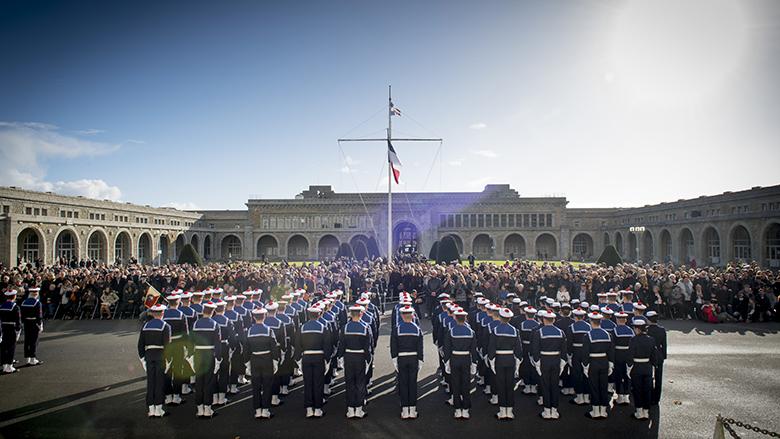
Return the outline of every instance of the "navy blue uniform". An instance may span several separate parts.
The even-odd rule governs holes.
[[[310,320],[303,325],[300,332],[300,336],[296,341],[296,353],[300,359],[304,382],[304,406],[308,408],[321,409],[324,402],[324,389],[326,365],[332,355],[332,335],[325,323],[319,320]]]
[[[344,376],[347,407],[357,408],[363,406],[365,402],[367,389],[367,371],[370,366],[373,346],[372,335],[369,325],[360,321],[349,321],[342,329],[338,346],[338,357],[344,359]]]
[[[23,323],[25,336],[24,343],[24,356],[27,358],[35,358],[39,335],[42,328],[43,320],[43,310],[41,302],[36,298],[29,297],[21,303],[21,316]]]
[[[660,402],[663,379],[663,370],[664,362],[667,357],[667,336],[665,328],[655,323],[648,324],[647,334],[651,336],[654,340],[657,353],[656,360],[653,364],[654,366],[654,375],[653,392],[651,401],[653,405],[657,405]]]
[[[165,399],[164,389],[165,387],[165,362],[164,353],[170,342],[171,338],[171,327],[167,323],[160,319],[152,319],[145,324],[140,334],[138,342],[138,350],[139,358],[145,361],[146,367],[147,381],[146,402],[148,406],[157,405],[162,405]]]
[[[194,370],[196,379],[195,384],[196,388],[195,393],[196,405],[202,405],[211,406],[213,398],[215,376],[214,372],[216,359],[221,358],[223,347],[219,326],[212,318],[206,317],[201,317],[193,325],[192,339],[194,351]]]
[[[514,380],[522,354],[522,344],[518,332],[515,327],[507,323],[499,322],[492,331],[489,342],[487,354],[488,359],[493,367],[494,373],[494,380],[492,390],[498,397],[498,405],[501,407],[514,407]]]
[[[521,364],[521,378],[526,386],[536,385],[538,382],[538,377],[531,362],[531,346],[533,335],[538,329],[540,325],[536,320],[530,319],[526,319],[521,323],[520,336],[523,347],[523,360]]]
[[[617,325],[614,332],[614,345],[615,349],[614,372],[615,390],[618,395],[628,395],[631,388],[627,368],[629,353],[629,344],[634,335],[633,329],[625,325]]]
[[[188,341],[189,333],[186,317],[182,311],[178,309],[169,308],[164,311],[162,319],[169,325],[171,334],[171,346],[165,351],[166,371],[165,395],[180,394],[188,368],[185,361],[185,347]]]
[[[533,335],[531,349],[534,362],[538,363],[541,369],[540,382],[542,389],[543,404],[545,408],[557,408],[559,400],[559,377],[561,373],[561,360],[566,360],[566,341],[565,334],[560,329],[553,325],[542,325]]]
[[[455,409],[471,409],[470,395],[471,389],[471,367],[478,362],[476,335],[469,325],[464,323],[452,326],[444,341],[443,354],[444,361],[450,365],[450,388],[453,399],[453,405]]]
[[[401,321],[391,333],[390,349],[391,357],[397,361],[397,383],[401,407],[408,407],[415,406],[417,401],[417,380],[419,369],[419,362],[423,360],[423,339],[422,332],[418,326],[413,323]]]
[[[252,375],[252,384],[253,408],[256,410],[260,408],[265,409],[271,409],[272,389],[275,372],[274,364],[276,361],[277,368],[280,357],[279,347],[276,338],[272,329],[263,323],[255,323],[247,330],[246,342],[247,352],[250,357],[250,367]]]
[[[5,366],[9,366],[13,364],[16,342],[21,330],[21,320],[20,309],[14,300],[6,300],[0,307],[0,322],[2,325],[2,341],[0,344],[0,362]]]
[[[590,324],[582,320],[577,320],[567,329],[567,340],[569,344],[570,366],[573,384],[576,394],[581,395],[589,394],[589,387],[587,379],[584,375],[582,364],[583,362],[583,355],[584,339],[587,338],[591,328]]]
[[[609,362],[614,362],[614,350],[612,336],[605,330],[601,327],[592,329],[584,340],[583,349],[583,366],[589,366],[588,376],[591,390],[591,403],[595,406],[609,406],[610,396],[608,390],[608,376]]]
[[[657,361],[657,350],[655,346],[655,340],[650,336],[646,334],[639,334],[631,339],[629,347],[628,365],[632,367],[631,377],[634,400],[634,404],[636,408],[649,410],[652,400],[652,380],[653,366]]]

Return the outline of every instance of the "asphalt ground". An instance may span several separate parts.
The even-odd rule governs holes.
[[[136,354],[138,322],[128,321],[67,321],[47,322],[38,353],[44,364],[36,367],[23,367],[15,374],[0,376],[0,438],[131,438],[142,437],[203,438],[334,437],[389,437],[393,438],[478,436],[505,437],[711,438],[717,413],[773,431],[780,431],[780,373],[780,324],[738,324],[714,325],[698,322],[661,322],[669,331],[669,358],[666,363],[664,390],[660,406],[652,410],[650,422],[631,419],[632,406],[614,406],[607,420],[594,421],[583,417],[588,408],[567,404],[568,396],[561,396],[560,421],[542,421],[535,398],[516,392],[515,421],[496,421],[496,410],[478,388],[473,395],[472,417],[469,421],[454,420],[444,392],[438,386],[436,353],[430,335],[426,332],[425,363],[419,377],[418,420],[401,420],[389,353],[389,339],[386,326],[380,337],[372,392],[364,420],[345,419],[344,387],[339,376],[321,420],[304,418],[301,384],[297,384],[281,406],[275,408],[272,420],[254,420],[249,387],[245,385],[212,420],[196,419],[192,403],[165,408],[169,415],[162,419],[147,419],[143,373]],[[744,430],[738,430],[742,437],[767,437]],[[22,344],[17,346],[17,359],[23,363]]]

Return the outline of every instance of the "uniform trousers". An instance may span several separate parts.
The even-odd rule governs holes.
[[[312,355],[304,355],[302,361],[302,369],[304,384],[304,406],[307,408],[321,409],[323,405],[325,376],[325,362],[322,354],[316,354]]]
[[[222,344],[221,361],[214,385],[214,393],[226,393],[227,389],[230,370],[230,354],[227,342]]]
[[[663,378],[663,360],[654,367],[654,375],[652,392],[651,403],[656,406],[660,401],[662,388]]]
[[[538,376],[528,354],[524,352],[524,359],[521,365],[521,376],[525,385],[534,385],[538,384]]]
[[[162,405],[165,399],[164,388],[165,379],[164,368],[164,360],[161,355],[152,356],[146,355],[146,372],[147,378],[146,401],[146,405]]]
[[[615,392],[620,395],[626,395],[631,392],[630,379],[628,375],[626,362],[624,361],[615,360],[614,369],[613,373],[615,382]]]
[[[512,355],[498,355],[495,360],[495,369],[494,388],[492,387],[493,394],[497,394],[498,398],[498,405],[501,407],[514,407],[514,393],[515,357]]]
[[[166,372],[165,391],[165,395],[180,394],[184,378],[185,372],[184,347],[181,339],[177,339],[170,344],[166,350],[166,362],[170,362],[170,369]]]
[[[575,393],[580,394],[589,394],[589,386],[587,378],[584,374],[584,371],[582,367],[582,355],[576,352],[572,356],[572,364],[570,368],[573,387],[574,387]]]
[[[417,400],[417,387],[418,369],[419,367],[417,355],[411,355],[409,356],[401,356],[397,357],[398,374],[397,377],[400,402],[402,407],[416,406]]]
[[[2,341],[0,344],[0,362],[4,365],[12,365],[15,353],[16,341],[18,333],[14,330],[14,326],[10,325],[3,325]]]
[[[652,382],[651,367],[646,365],[635,365],[631,375],[634,404],[636,408],[649,409],[652,401]]]
[[[195,382],[195,405],[211,405],[213,401],[213,396],[215,376],[214,372],[215,362],[214,351],[210,349],[196,349],[194,352]]]
[[[598,360],[592,360],[590,363],[588,376],[591,390],[591,404],[595,406],[608,406],[611,398],[608,389],[608,371],[609,367],[607,359],[600,359]]]
[[[346,353],[344,357],[344,373],[346,400],[347,407],[362,407],[366,398],[366,360],[364,354]]]
[[[36,353],[39,336],[40,328],[37,324],[33,322],[29,322],[25,321],[24,326],[25,337],[24,340],[24,357],[36,357]]]
[[[253,408],[256,410],[261,408],[264,409],[271,409],[272,387],[274,379],[273,363],[272,358],[267,354],[263,355],[252,355],[250,361],[252,376],[251,382],[252,384]]]
[[[471,363],[471,356],[461,356],[457,355],[451,357],[450,361],[451,393],[453,400],[453,405],[455,409],[471,409],[471,404],[470,393],[472,388],[470,375]]]
[[[541,356],[540,363],[541,374],[540,381],[542,391],[543,403],[545,408],[557,408],[559,403],[559,396],[560,388],[559,384],[560,368],[560,356]]]

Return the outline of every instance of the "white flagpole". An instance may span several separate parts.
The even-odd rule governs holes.
[[[391,84],[388,87],[388,126],[387,131],[388,153],[388,214],[387,237],[388,261],[392,260],[393,251],[392,232],[393,227],[392,220],[392,164],[389,157],[389,147],[391,139],[392,113]]]

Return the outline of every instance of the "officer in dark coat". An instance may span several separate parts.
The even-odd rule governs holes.
[[[656,360],[653,364],[654,368],[654,373],[653,392],[651,402],[654,406],[660,402],[663,379],[663,370],[664,362],[667,357],[667,336],[666,329],[657,323],[658,317],[656,311],[649,311],[646,315],[648,322],[647,333],[654,339],[657,352]]]
[[[157,304],[148,309],[151,319],[144,326],[140,334],[138,342],[138,354],[147,376],[146,402],[149,408],[148,417],[163,417],[165,413],[162,408],[165,397],[164,393],[165,383],[165,362],[164,353],[170,342],[171,336],[171,327],[162,319],[166,306]]]
[[[217,307],[213,302],[209,301],[202,305],[202,316],[193,324],[192,339],[194,354],[193,361],[195,376],[195,401],[198,417],[209,417],[213,416],[212,404],[216,377],[216,370],[221,362],[223,345],[221,339],[221,332],[218,323],[212,317]]]
[[[39,335],[43,330],[43,308],[39,298],[39,288],[30,288],[28,297],[21,303],[20,310],[25,334],[24,345],[24,354],[28,365],[32,366],[42,364],[42,361],[37,359],[37,348]]]
[[[592,410],[585,415],[593,419],[606,418],[611,397],[608,391],[608,378],[612,371],[614,359],[614,346],[612,337],[609,332],[601,328],[602,315],[594,311],[588,315],[592,329],[583,341],[582,362],[585,376],[587,376],[590,384]]]
[[[350,320],[342,327],[339,340],[337,357],[343,359],[344,367],[344,377],[347,409],[346,418],[361,418],[365,416],[364,408],[367,392],[367,371],[370,366],[373,346],[372,331],[368,324],[362,321],[362,314],[366,311],[362,305],[353,305],[348,308]]]
[[[314,417],[318,418],[323,416],[325,373],[329,365],[328,362],[332,355],[332,335],[324,322],[319,318],[324,308],[321,304],[316,304],[308,308],[310,319],[302,326],[299,337],[296,341],[296,354],[299,367],[303,371],[304,389],[304,404],[306,408],[306,418]]]
[[[522,344],[517,329],[508,323],[514,314],[509,308],[501,308],[498,312],[500,321],[491,332],[487,355],[491,369],[494,373],[494,390],[498,398],[499,412],[495,415],[499,419],[513,419],[514,397],[514,381],[522,355]]]
[[[540,416],[545,419],[558,419],[560,415],[557,409],[559,401],[559,380],[567,354],[567,347],[565,335],[561,330],[554,325],[556,315],[550,311],[542,311],[543,326],[532,334],[531,353],[536,370],[540,377],[540,382],[542,389],[542,397],[544,408]]]
[[[391,332],[390,351],[393,365],[397,373],[397,385],[402,409],[401,414],[401,419],[417,419],[416,405],[417,401],[417,380],[419,369],[423,361],[423,337],[422,332],[417,324],[413,323],[414,315],[414,307],[407,305],[399,309],[402,321]]]
[[[450,329],[444,341],[444,346],[443,350],[445,366],[450,376],[451,384],[452,405],[455,409],[454,418],[459,419],[468,419],[470,415],[471,401],[470,397],[471,389],[471,376],[476,374],[479,357],[477,351],[476,334],[466,322],[468,312],[462,309],[458,309],[454,311],[455,324]]]
[[[0,363],[2,361],[3,373],[13,373],[17,371],[13,366],[16,345],[21,329],[21,316],[19,307],[16,302],[17,290],[11,290],[4,293],[5,300],[0,307],[0,322],[2,325],[2,340],[0,343]]]
[[[247,369],[252,375],[252,386],[253,406],[255,410],[255,418],[262,418],[269,419],[272,415],[270,411],[274,376],[277,372],[280,358],[279,346],[277,342],[275,334],[271,328],[263,323],[267,313],[265,307],[257,307],[252,309],[251,314],[255,323],[247,330],[246,344],[250,359],[247,364]]]
[[[647,334],[647,326],[645,320],[636,320],[634,323],[634,329],[637,335],[631,339],[629,350],[628,367],[628,371],[631,377],[635,409],[634,418],[641,420],[645,420],[650,418],[649,411],[652,398],[652,380],[653,366],[657,361],[657,350],[655,344],[655,340]]]

